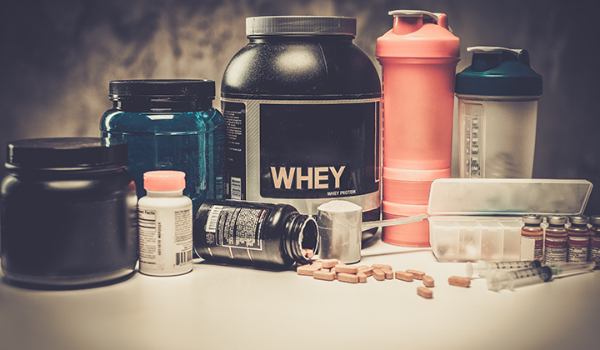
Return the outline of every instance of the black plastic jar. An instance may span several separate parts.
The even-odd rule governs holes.
[[[125,277],[133,272],[138,258],[137,200],[133,178],[125,169],[127,162],[127,144],[104,145],[101,138],[49,138],[14,141],[8,144],[6,168],[12,173],[3,180],[1,190],[2,198],[1,263],[5,276],[13,281],[43,286],[62,286],[66,287],[87,285]]]
[[[207,200],[201,206],[195,217],[193,230],[195,251],[201,257],[209,261],[231,264],[246,265],[271,269],[285,269],[291,267],[294,263],[307,264],[310,260],[305,250],[317,251],[318,241],[318,231],[316,222],[311,216],[299,214],[294,207],[284,204],[258,203],[242,201],[220,200]]]
[[[221,88],[222,108],[226,126],[225,167],[227,175],[226,198],[251,201],[291,204],[303,214],[316,215],[318,206],[334,199],[343,199],[363,207],[363,221],[378,220],[380,215],[380,120],[379,116],[381,89],[378,73],[368,56],[352,43],[357,30],[355,18],[338,17],[290,16],[286,17],[255,17],[246,19],[246,32],[250,43],[234,56],[225,71]]]

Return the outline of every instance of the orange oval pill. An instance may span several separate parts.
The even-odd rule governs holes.
[[[358,283],[359,279],[359,277],[358,276],[354,274],[342,273],[338,273],[337,276],[338,281],[342,282],[353,283]]]
[[[434,280],[431,276],[427,275],[426,274],[423,278],[423,283],[425,287],[434,287]]]
[[[469,287],[471,282],[471,280],[470,279],[466,277],[456,276],[451,276],[448,280],[449,284],[454,286],[465,287]]]
[[[413,282],[414,278],[412,274],[402,271],[396,271],[395,274],[395,278],[404,281],[409,282]]]
[[[335,278],[334,279],[334,274],[330,272],[320,271],[315,271],[313,274],[313,278],[316,279],[329,281],[333,281]]]
[[[339,261],[336,259],[324,259],[322,263],[324,268],[331,268],[337,265],[338,265]]]
[[[413,278],[421,280],[425,275],[425,272],[420,271],[411,269],[407,269],[406,272],[413,274]]]
[[[358,272],[356,276],[358,277],[360,283],[366,283],[367,281],[367,275],[361,272]]]
[[[373,277],[378,281],[384,281],[385,279],[385,272],[379,269],[374,269],[373,272]]]
[[[417,289],[417,294],[422,297],[428,299],[432,299],[433,297],[433,291],[425,287],[421,286],[420,285]]]
[[[338,273],[342,273],[355,274],[358,272],[358,268],[355,266],[341,265],[339,264],[335,266],[336,268],[336,272]]]

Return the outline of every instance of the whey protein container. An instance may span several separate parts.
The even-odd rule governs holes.
[[[290,204],[306,215],[316,215],[318,206],[334,199],[343,199],[363,207],[363,221],[378,220],[380,215],[380,106],[381,88],[379,76],[369,57],[352,42],[356,32],[356,19],[343,17],[282,16],[246,18],[246,30],[249,43],[234,56],[224,73],[221,98],[226,127],[225,166],[228,183],[225,187],[227,198],[260,202]]]

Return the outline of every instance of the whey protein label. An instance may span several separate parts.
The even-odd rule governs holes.
[[[227,134],[225,167],[228,174],[227,198],[258,201],[268,199],[330,199],[379,193],[379,159],[380,151],[379,124],[379,99],[327,101],[268,101],[223,99],[223,113],[225,118]]]

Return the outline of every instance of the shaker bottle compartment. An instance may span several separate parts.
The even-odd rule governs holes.
[[[395,226],[382,227],[382,241],[389,244],[407,247],[429,247],[429,221],[427,219],[413,223]],[[427,213],[427,205],[408,205],[394,203],[383,201],[383,220],[393,219]]]
[[[403,204],[416,205],[427,205],[428,201],[431,184],[437,178],[451,178],[451,168],[436,170],[406,170],[383,167],[383,187],[384,189],[383,200],[390,202]]]

